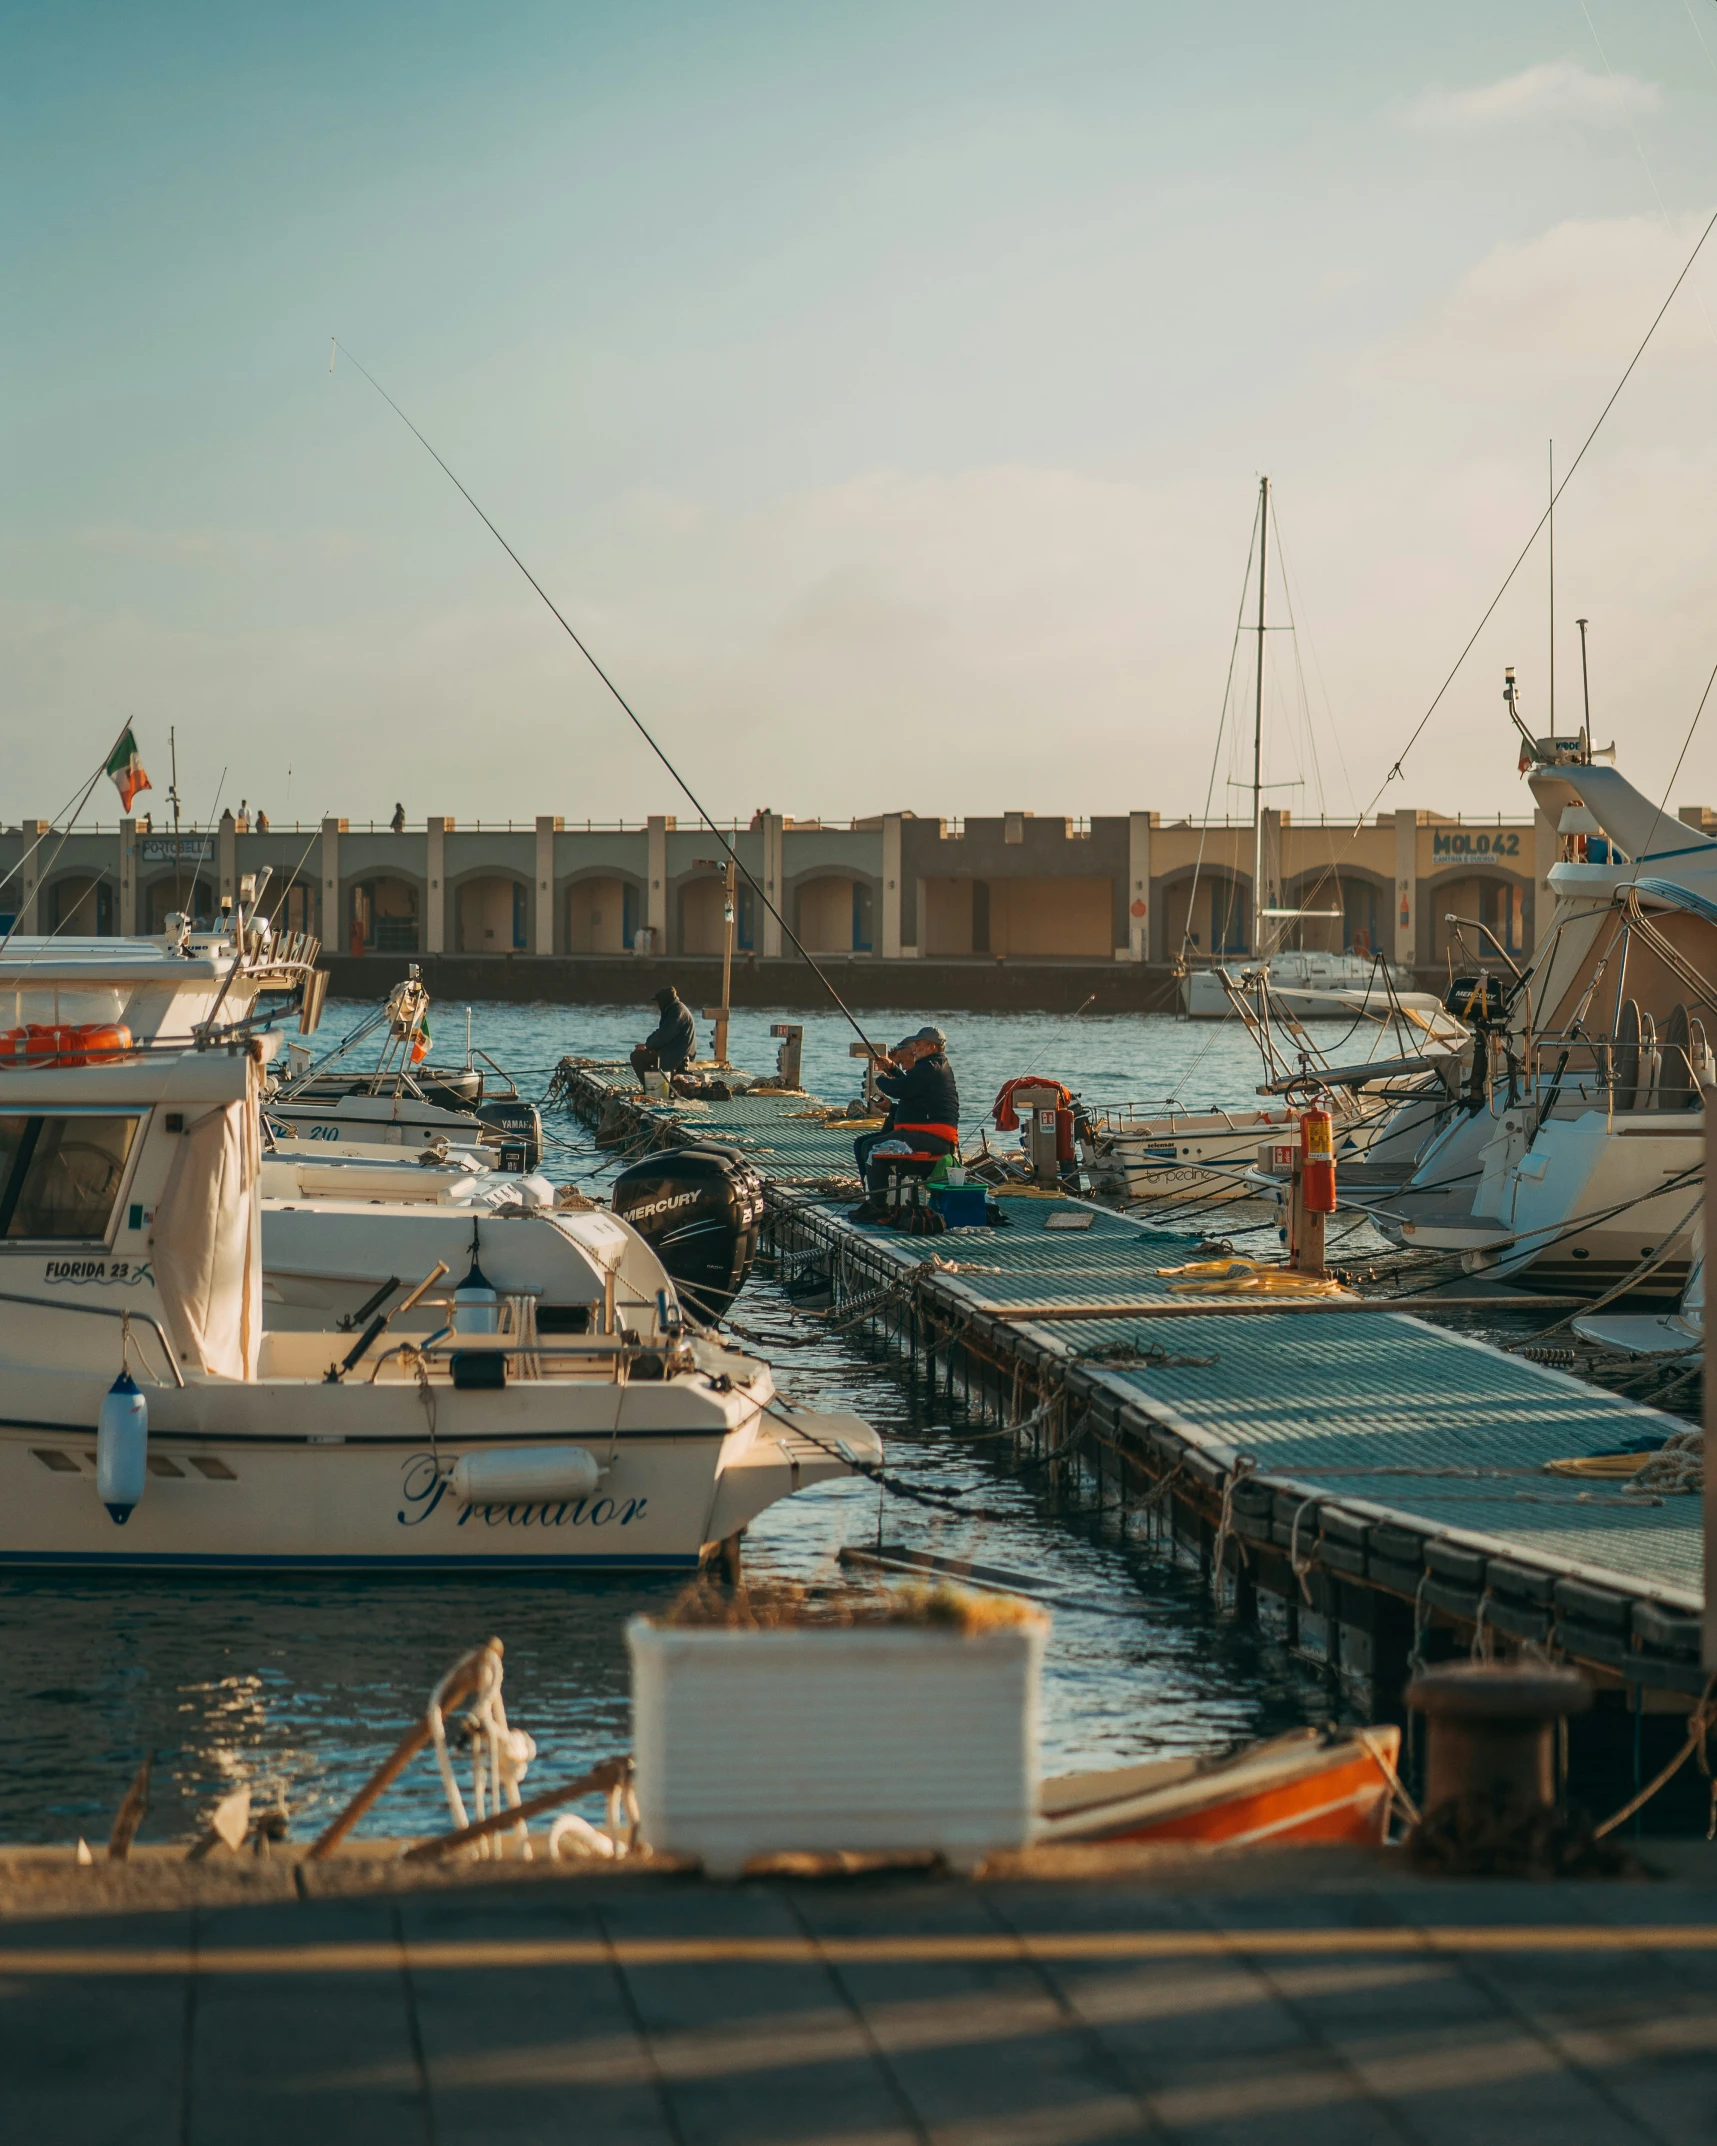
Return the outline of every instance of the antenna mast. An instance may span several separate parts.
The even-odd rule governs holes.
[[[1549,594],[1549,728],[1552,738],[1556,735],[1555,707],[1556,701],[1554,513],[1555,491],[1554,468],[1554,439],[1549,442],[1549,497],[1548,520]]]
[[[180,797],[177,784],[176,745],[176,726],[170,726],[171,775],[169,797],[173,813],[175,874],[175,911],[183,912],[182,873],[182,849],[180,839]]]
[[[1260,479],[1259,576],[1254,740],[1252,904],[1253,916],[1253,956],[1260,959],[1266,955],[1263,914],[1267,899],[1263,882],[1263,834],[1261,814],[1261,748],[1264,687],[1266,579],[1268,515],[1270,481],[1267,476]]]
[[[1591,764],[1591,737],[1589,691],[1589,676],[1587,662],[1587,636],[1588,618],[1581,617],[1576,621],[1580,634],[1582,666],[1583,704],[1583,729],[1581,743],[1581,758],[1583,763]]]

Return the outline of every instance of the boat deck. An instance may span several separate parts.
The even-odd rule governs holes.
[[[1625,1497],[1615,1483],[1546,1475],[1545,1464],[1687,1429],[1686,1422],[1406,1313],[1193,1305],[1156,1272],[1193,1256],[1194,1238],[1078,1199],[1004,1194],[1008,1227],[915,1238],[848,1219],[853,1200],[817,1190],[817,1181],[852,1173],[850,1128],[823,1126],[814,1098],[773,1094],[702,1106],[646,1101],[617,1067],[568,1066],[568,1093],[578,1114],[645,1143],[713,1137],[745,1149],[765,1178],[776,1240],[788,1254],[828,1270],[839,1301],[884,1290],[877,1323],[905,1329],[948,1370],[960,1350],[1013,1377],[1013,1419],[1037,1414],[1036,1445],[1075,1446],[1123,1498],[1178,1506],[1177,1533],[1296,1621],[1307,1650],[1363,1672],[1366,1641],[1405,1609],[1414,1642],[1431,1622],[1559,1648],[1602,1676],[1671,1691],[1701,1691],[1702,1512],[1697,1496]]]

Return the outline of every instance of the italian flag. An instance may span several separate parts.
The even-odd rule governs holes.
[[[411,1062],[420,1065],[427,1057],[432,1044],[427,1013],[413,1036],[410,1054]]]
[[[129,816],[136,794],[151,787],[150,780],[141,762],[132,728],[127,724],[110,756],[105,771],[114,782],[120,797],[123,811]]]

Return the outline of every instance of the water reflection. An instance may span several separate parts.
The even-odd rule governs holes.
[[[458,1654],[493,1633],[506,1643],[508,1713],[539,1742],[534,1782],[561,1779],[629,1743],[624,1623],[671,1600],[677,1579],[619,1574],[560,1581],[492,1574],[344,1578],[323,1574],[251,1578],[30,1573],[0,1577],[9,1737],[0,1742],[0,1839],[31,1841],[101,1838],[145,1749],[156,1751],[153,1803],[143,1838],[187,1836],[221,1793],[246,1780],[260,1808],[283,1803],[300,1838],[339,1806],[422,1707],[431,1683]],[[1019,1570],[1125,1606],[1131,1615],[1057,1614],[1044,1696],[1046,1762],[1054,1768],[1220,1744],[1329,1715],[1338,1703],[1322,1681],[1246,1627],[1216,1617],[1196,1574],[1169,1565],[1088,1512],[1052,1510],[1029,1482],[1007,1474],[1000,1449],[879,1346],[852,1335],[781,1353],[777,1373],[793,1398],[864,1412],[885,1432],[895,1470],[973,1487],[986,1521],[926,1510],[854,1482],[823,1485],[770,1510],[748,1539],[753,1570],[802,1578],[828,1570],[844,1544],[887,1539]],[[1069,1080],[1097,1105],[1179,1090],[1186,1101],[1250,1102],[1257,1064],[1237,1033],[1158,1017],[948,1016],[970,1123],[1004,1078],[1031,1068]],[[474,1039],[539,1093],[562,1053],[617,1054],[635,1040],[647,1016],[628,1009],[481,1007]],[[806,1084],[833,1098],[855,1091],[849,1032],[836,1015],[804,1019]],[[425,1763],[377,1807],[371,1830],[412,1832],[442,1823],[441,1792]],[[560,1178],[607,1168],[572,1121],[557,1118],[548,1175]],[[735,1014],[733,1055],[746,1064],[770,1063],[769,1011]],[[763,1277],[746,1294],[746,1321],[787,1331],[792,1317],[773,1281]],[[892,1040],[924,1017],[899,1011],[865,1017],[873,1035]],[[362,1009],[334,1007],[322,1034],[335,1037]]]

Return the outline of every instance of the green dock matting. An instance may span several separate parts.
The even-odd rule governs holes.
[[[1406,1314],[1212,1314],[1206,1317],[1018,1323],[1038,1343],[1083,1361],[1118,1344],[1212,1363],[1100,1368],[1103,1384],[1218,1460],[1252,1456],[1260,1475],[1334,1503],[1353,1504],[1542,1568],[1579,1573],[1689,1609],[1702,1604],[1702,1500],[1696,1495],[1630,1499],[1613,1483],[1546,1476],[1546,1461],[1611,1450],[1643,1435],[1687,1430],[1679,1419]],[[917,1240],[843,1221],[839,1225],[906,1272],[932,1255],[959,1265],[937,1283],[982,1310],[1011,1304],[1174,1301],[1170,1284],[1155,1271],[1192,1258],[1197,1240],[1078,1200],[1004,1199],[1013,1226]],[[853,1168],[851,1138],[793,1114],[817,1107],[809,1096],[765,1096],[671,1112],[685,1126],[747,1149],[763,1176],[784,1186]],[[1088,1231],[1046,1231],[1048,1215],[1075,1208],[1094,1215]],[[832,1218],[849,1202],[817,1203]]]

